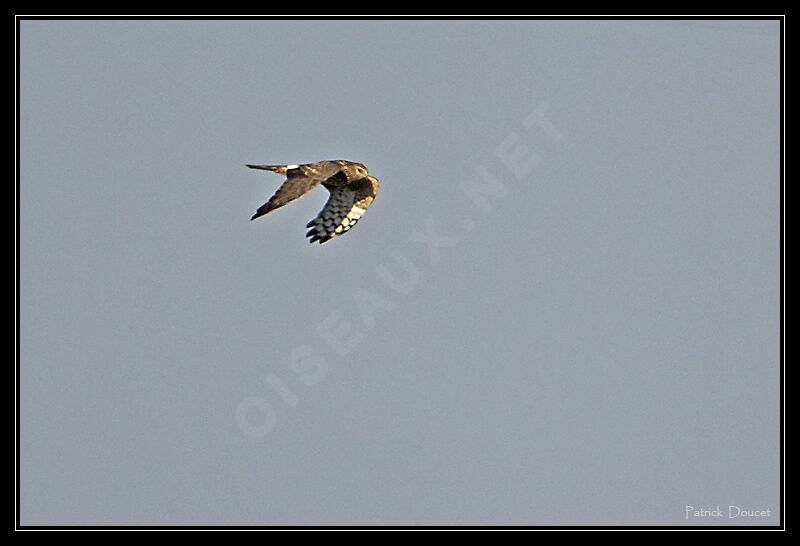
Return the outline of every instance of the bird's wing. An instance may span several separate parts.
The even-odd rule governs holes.
[[[302,196],[321,183],[339,174],[341,168],[332,162],[327,161],[303,165],[247,165],[251,168],[274,171],[280,174],[285,174],[287,179],[271,198],[264,204],[258,208],[251,220],[258,218]]]
[[[349,184],[335,187],[328,187],[332,194],[324,207],[317,216],[306,226],[310,228],[306,236],[310,238],[309,242],[316,242],[323,243],[350,230],[356,224],[375,198],[379,187],[379,180],[371,176],[370,177],[356,180]]]

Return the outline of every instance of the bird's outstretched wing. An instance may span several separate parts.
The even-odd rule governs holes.
[[[329,188],[331,192],[330,198],[315,219],[308,223],[307,227],[311,228],[306,235],[311,243],[316,242],[323,243],[350,230],[356,224],[375,198],[379,187],[379,180],[369,175],[368,178],[358,179],[348,184]]]
[[[264,204],[258,208],[251,220],[255,219],[283,206],[307,193],[322,182],[336,176],[340,167],[332,162],[327,161],[303,165],[246,165],[254,169],[267,170],[286,175],[287,179],[271,198]]]

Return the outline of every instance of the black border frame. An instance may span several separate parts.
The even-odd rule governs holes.
[[[24,531],[51,530],[145,530],[170,531],[245,530],[249,531],[268,530],[606,530],[675,530],[684,531],[707,530],[735,531],[739,530],[788,531],[785,525],[784,413],[785,409],[784,346],[784,178],[785,145],[784,132],[785,39],[784,28],[789,9],[781,9],[779,15],[737,15],[721,16],[699,15],[573,15],[505,16],[473,15],[463,16],[309,15],[236,16],[216,15],[205,16],[81,15],[21,15],[11,12],[15,22],[15,172],[16,183],[15,200],[15,327],[15,503],[14,526],[8,534]],[[616,526],[577,525],[559,526],[471,525],[266,525],[241,526],[211,525],[176,526],[172,525],[74,525],[54,526],[22,525],[20,521],[20,495],[21,489],[20,466],[20,376],[21,372],[20,341],[20,193],[20,27],[23,20],[297,20],[555,20],[777,20],[780,25],[779,37],[780,47],[779,62],[780,110],[779,119],[780,141],[780,211],[780,304],[780,379],[779,392],[780,414],[779,422],[780,476],[779,481],[780,523],[776,525],[666,525]]]

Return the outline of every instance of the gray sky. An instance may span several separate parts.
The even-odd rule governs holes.
[[[519,524],[777,525],[779,518],[779,26],[777,21],[446,21],[25,21],[20,24],[21,523],[26,525]],[[245,169],[244,163],[298,163],[339,158],[363,162],[382,183],[377,199],[354,230],[321,246],[306,243],[304,226],[328,199],[322,188],[251,224],[249,218],[280,184],[281,176]],[[729,517],[730,505],[770,516]],[[722,511],[724,517],[696,515],[686,508]]]

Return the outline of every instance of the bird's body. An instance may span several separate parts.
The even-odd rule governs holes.
[[[318,215],[305,226],[311,228],[307,235],[312,243],[317,241],[323,243],[350,230],[358,221],[375,198],[379,188],[379,180],[370,176],[364,164],[341,160],[335,160],[296,165],[246,165],[251,168],[272,171],[287,177],[283,184],[270,199],[257,210],[251,220],[258,218],[302,196],[318,185],[323,185],[330,193],[330,198]]]

